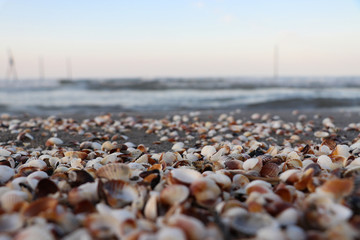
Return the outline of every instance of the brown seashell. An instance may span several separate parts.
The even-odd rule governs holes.
[[[176,168],[178,169],[174,169],[170,172],[168,180],[173,184],[178,183],[182,184],[189,185],[196,180],[203,177],[202,176],[201,173],[192,169],[182,168]]]
[[[280,171],[280,169],[278,165],[274,163],[270,162],[267,162],[262,168],[260,172],[260,175],[263,177],[277,177]]]
[[[83,201],[77,203],[74,207],[74,212],[75,214],[84,213],[92,213],[96,212],[96,209],[93,203],[87,200],[83,200]]]
[[[39,198],[44,197],[50,194],[56,193],[59,190],[56,184],[51,180],[47,178],[43,178],[45,179],[41,179],[38,183],[35,190],[35,198]]]
[[[297,190],[301,190],[301,191],[306,189],[310,191],[310,192],[314,192],[315,191],[315,187],[313,183],[313,177],[315,172],[314,168],[308,168],[308,169],[304,171],[304,172],[301,176],[298,182],[295,183],[294,186]]]
[[[188,197],[190,193],[189,189],[186,186],[178,184],[172,184],[163,189],[160,194],[160,201],[163,203],[171,206],[179,204],[185,201]]]
[[[80,202],[84,200],[88,200],[89,201],[94,202],[98,201],[98,193],[97,188],[98,190],[98,186],[97,182],[90,182],[83,184],[76,188],[71,189],[71,190],[68,194],[68,200],[70,204],[75,205]]]
[[[104,166],[97,170],[96,174],[98,177],[102,177],[107,179],[110,180],[118,180],[129,181],[130,175],[130,169],[128,165],[121,163],[112,163]]]
[[[58,204],[58,200],[49,197],[45,197],[37,200],[31,203],[27,206],[24,208],[23,213],[24,217],[32,217],[39,216],[43,217],[47,219],[55,219],[57,214],[56,213],[56,208]]]
[[[229,160],[224,163],[226,168],[229,169],[243,169],[243,162],[239,160],[233,159],[231,160]]]
[[[321,144],[321,146],[326,145],[324,146],[328,146],[330,150],[334,150],[336,148],[337,144],[335,141],[329,138],[325,138],[325,140],[324,138]]]
[[[103,190],[104,196],[108,204],[112,207],[122,207],[127,205],[131,203],[137,199],[139,195],[139,193],[136,188],[127,183],[120,180],[110,180],[98,186]]]
[[[281,183],[276,187],[276,191],[275,189],[274,193],[281,197],[282,200],[286,202],[292,203],[295,197],[295,189],[291,188],[290,188],[283,183]]]
[[[65,158],[66,157],[73,158],[79,158],[83,160],[87,158],[88,154],[86,152],[82,151],[68,151],[64,153]]]
[[[87,171],[83,170],[73,170],[68,173],[68,178],[71,186],[73,187],[77,187],[85,183],[90,182],[94,182],[94,179]]]
[[[206,207],[210,207],[214,205],[221,192],[220,188],[217,185],[214,181],[206,178],[200,178],[195,180],[195,181],[191,183],[190,188],[191,193],[195,196],[196,202],[201,205]]]

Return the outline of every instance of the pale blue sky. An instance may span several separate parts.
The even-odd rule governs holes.
[[[71,57],[74,77],[117,77],[140,76],[147,77],[168,76],[272,76],[274,44],[278,44],[280,51],[280,75],[318,75],[322,76],[341,75],[360,75],[360,0],[202,0],[198,1],[186,0],[171,1],[167,0],[128,1],[72,0],[51,1],[47,0],[0,0],[0,78],[5,75],[7,64],[7,49],[12,48],[20,78],[35,78],[39,76],[38,58],[42,55],[45,65],[45,76],[53,78],[66,76],[65,58]]]

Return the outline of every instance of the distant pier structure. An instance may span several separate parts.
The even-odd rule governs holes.
[[[277,45],[275,45],[274,47],[273,66],[273,79],[276,80],[278,79],[279,75],[279,50]]]
[[[12,53],[10,49],[8,51],[8,68],[6,72],[5,80],[10,80],[17,81],[18,79],[17,71],[16,70],[15,61]]]

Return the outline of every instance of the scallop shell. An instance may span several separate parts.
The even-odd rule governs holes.
[[[280,169],[278,165],[274,163],[270,162],[267,162],[262,168],[260,172],[260,175],[263,177],[276,177],[280,173]]]
[[[129,181],[129,179],[131,172],[129,167],[127,164],[119,163],[112,163],[104,166],[97,170],[96,174],[98,177],[102,177],[107,179],[110,180],[118,180]]]
[[[17,190],[10,190],[1,195],[1,196],[0,200],[2,209],[3,209],[8,212],[12,212],[14,210],[23,202],[27,199],[27,194],[24,192]]]
[[[0,165],[0,184],[3,184],[10,180],[15,174],[15,170],[9,167],[4,165]]]
[[[109,205],[113,207],[122,207],[129,204],[133,202],[138,198],[139,194],[138,190],[136,188],[129,184],[120,180],[110,180],[103,184],[102,187],[106,200]]]
[[[163,189],[160,194],[160,200],[161,202],[171,206],[182,203],[184,201],[187,199],[190,193],[189,189],[186,186],[178,184],[172,184]]]

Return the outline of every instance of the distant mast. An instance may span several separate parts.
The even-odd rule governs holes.
[[[274,60],[273,65],[274,63],[273,70],[273,76],[274,80],[277,80],[278,78],[278,73],[279,69],[278,62],[278,47],[276,44],[274,47],[274,57],[273,62]]]
[[[15,82],[18,78],[16,69],[15,64],[14,58],[12,54],[11,49],[8,49],[8,68],[6,73],[5,80],[11,80],[11,75],[13,78]]]
[[[66,66],[67,76],[67,80],[72,80],[72,70],[71,59],[72,58],[68,57],[66,59]]]
[[[39,56],[39,77],[40,81],[43,81],[45,78],[44,61],[42,56]]]

